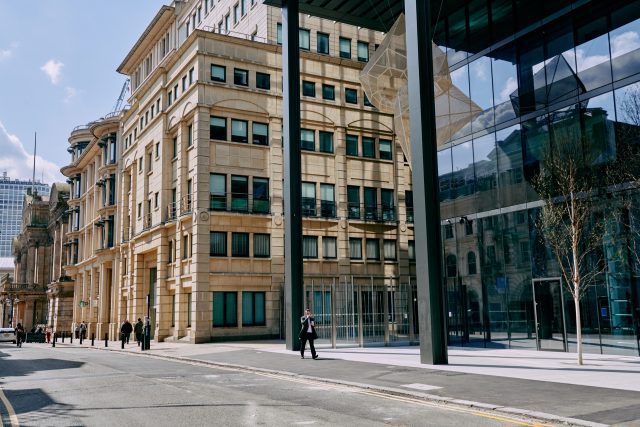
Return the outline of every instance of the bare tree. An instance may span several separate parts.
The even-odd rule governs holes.
[[[600,180],[597,171],[599,161],[588,154],[590,150],[585,149],[586,143],[575,133],[567,129],[555,132],[553,145],[543,155],[540,171],[531,183],[543,202],[542,208],[536,225],[553,253],[560,269],[563,284],[571,295],[574,303],[577,347],[577,363],[583,365],[580,300],[605,267],[602,252],[603,221],[595,218],[602,200],[599,189],[606,184],[606,180]]]

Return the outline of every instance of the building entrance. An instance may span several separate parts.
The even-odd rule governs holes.
[[[567,345],[566,328],[563,292],[562,286],[560,278],[532,279],[534,309],[536,330],[536,341],[538,350],[559,351],[567,351]]]

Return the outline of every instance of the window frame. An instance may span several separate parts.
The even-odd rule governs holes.
[[[226,83],[226,66],[215,64],[212,63],[211,66],[210,70],[211,76],[211,81],[222,83]],[[217,69],[222,70],[222,78],[216,77],[214,75],[214,69]]]
[[[234,67],[234,85],[246,87],[250,86],[249,85],[249,71],[245,69],[237,68]]]

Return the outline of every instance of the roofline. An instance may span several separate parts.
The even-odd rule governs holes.
[[[146,28],[122,62],[118,67],[116,71],[122,74],[126,74],[123,69],[125,68],[128,62],[134,55],[140,46],[142,45],[143,41],[153,28],[161,19],[168,12],[174,15],[175,8],[172,6],[163,5]]]

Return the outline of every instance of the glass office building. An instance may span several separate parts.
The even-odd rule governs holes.
[[[31,191],[32,185],[31,181],[24,181],[8,177],[5,173],[0,179],[0,257],[13,257],[12,250],[12,239],[20,233],[22,225],[22,212],[24,197],[27,191]],[[36,182],[32,186],[38,194],[45,195],[49,195],[49,185],[44,183]]]
[[[554,256],[535,225],[542,204],[530,181],[539,171],[548,147],[561,142],[557,135],[569,131],[581,141],[585,157],[597,158],[597,164],[637,159],[640,145],[640,1],[581,1],[468,0],[432,13],[439,18],[435,27],[434,57],[446,55],[451,83],[463,94],[466,101],[448,113],[436,102],[436,123],[441,115],[456,114],[448,133],[438,131],[438,168],[449,339],[450,345],[523,348],[575,351],[575,320],[573,300],[560,283],[560,272]],[[638,355],[640,320],[640,270],[634,242],[640,237],[638,208],[633,191],[608,192],[612,202],[596,218],[606,223],[601,241],[604,270],[582,299],[582,329],[586,352]]]

